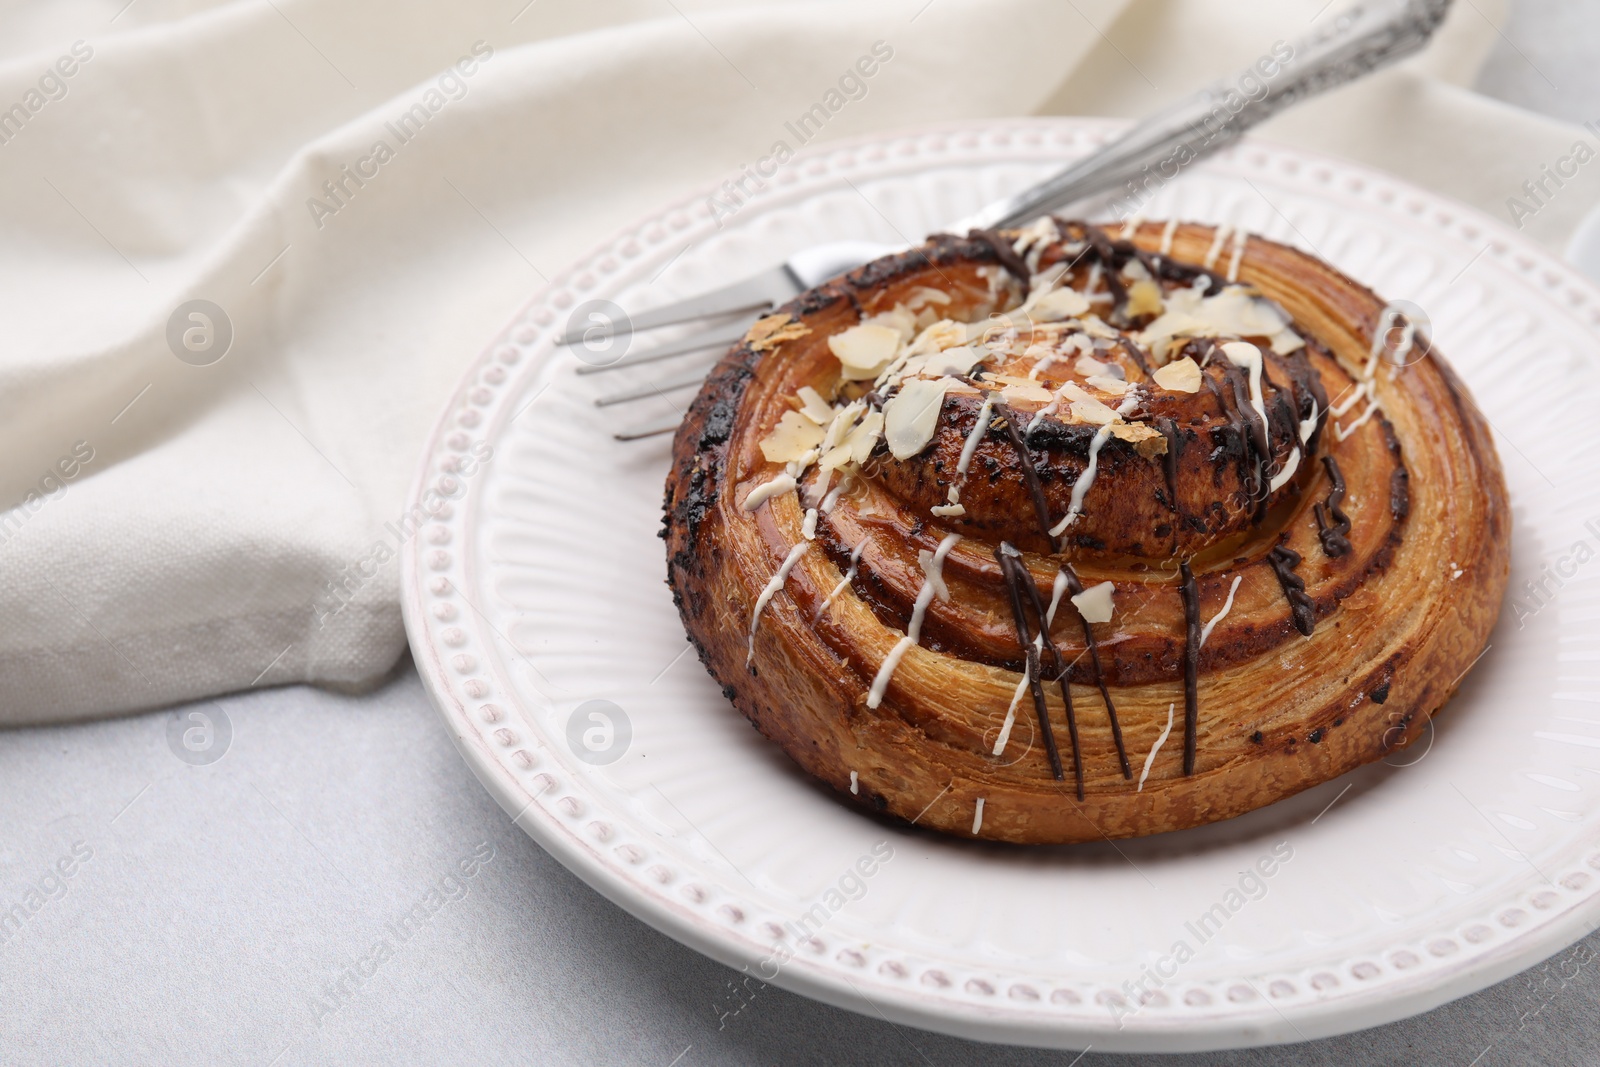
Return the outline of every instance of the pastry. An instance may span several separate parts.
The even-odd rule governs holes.
[[[711,372],[676,435],[664,509],[669,581],[691,641],[728,699],[767,737],[848,802],[948,834],[1023,843],[1066,843],[1145,835],[1231,818],[1320,783],[1410,743],[1447,701],[1484,648],[1508,577],[1510,510],[1487,423],[1447,363],[1408,317],[1325,263],[1289,247],[1223,227],[1148,221],[1110,228],[1045,217],[1020,230],[941,237],[818,286],[757,323]]]

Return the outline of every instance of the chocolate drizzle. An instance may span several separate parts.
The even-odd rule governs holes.
[[[1268,554],[1267,558],[1278,578],[1290,606],[1294,626],[1303,635],[1310,637],[1315,627],[1315,614],[1314,603],[1305,592],[1305,582],[1293,571],[1302,561],[1301,555],[1280,544]]]
[[[1065,675],[1065,667],[1060,663],[1059,654],[1045,632],[1045,621],[1032,580],[1022,563],[1020,554],[1009,542],[1002,541],[993,552],[1005,579],[1019,643],[1026,658],[1025,670],[1053,776],[1058,780],[1064,780],[1064,772],[1050,722],[1042,684],[1040,654],[1042,646],[1050,649],[1066,704],[1066,712],[1074,749],[1073,758],[1079,798],[1083,797],[1083,779],[1074,717]],[[1030,631],[1023,595],[1024,589],[1031,590],[1038,626],[1037,631]]]
[[[1165,440],[1166,447],[1163,457],[1163,469],[1167,498],[1165,502],[1174,515],[1172,526],[1173,551],[1176,555],[1183,522],[1183,514],[1179,500],[1177,486],[1178,464],[1183,442],[1172,418],[1160,417],[1152,423]]]
[[[1091,254],[1106,267],[1108,273],[1120,270],[1129,260],[1138,260],[1155,279],[1178,282],[1192,282],[1197,278],[1207,278],[1207,293],[1220,292],[1228,283],[1223,276],[1208,268],[1180,262],[1168,256],[1156,256],[1141,249],[1130,240],[1113,239],[1100,228],[1081,220],[1072,220],[1057,217],[1053,219],[1062,235],[1074,234],[1086,244],[1080,257]]]
[[[748,340],[730,354],[721,377],[782,374],[774,388],[754,391],[749,405],[761,415],[788,419],[789,387],[806,380],[821,392],[805,393],[803,430],[836,446],[846,433],[857,458],[826,466],[810,451],[789,466],[789,485],[805,518],[798,521],[787,494],[763,513],[756,510],[783,474],[769,476],[754,507],[733,497],[754,485],[750,439],[735,440],[735,417],[746,405],[743,381],[697,398],[693,416],[675,444],[675,459],[692,461],[668,482],[666,527],[674,597],[708,666],[722,680],[724,653],[698,637],[717,628],[724,604],[760,587],[721,587],[706,580],[720,545],[701,531],[730,531],[767,547],[801,527],[843,572],[843,555],[876,544],[860,572],[852,565],[838,588],[850,588],[862,607],[824,617],[832,595],[811,613],[812,581],[792,587],[801,623],[831,658],[815,657],[818,699],[833,681],[843,716],[873,667],[886,686],[905,652],[919,669],[902,681],[925,705],[863,743],[879,755],[950,743],[972,748],[991,805],[1022,797],[1025,803],[973,836],[1043,839],[1035,824],[1055,817],[1027,791],[1065,800],[1068,752],[1077,799],[1086,800],[1086,774],[1092,770],[1107,811],[1122,806],[1141,818],[1176,795],[1180,806],[1195,783],[1174,781],[1170,719],[1146,766],[1162,756],[1167,778],[1145,799],[1114,785],[1092,716],[1089,727],[1097,752],[1084,754],[1075,704],[1093,685],[1102,697],[1124,782],[1133,784],[1130,755],[1142,762],[1161,725],[1157,695],[1170,701],[1180,680],[1184,701],[1181,775],[1198,776],[1198,678],[1277,669],[1274,650],[1295,647],[1282,622],[1313,639],[1320,616],[1330,617],[1320,642],[1336,644],[1335,659],[1362,658],[1336,630],[1350,596],[1393,563],[1403,530],[1386,519],[1404,520],[1412,502],[1396,436],[1377,407],[1351,417],[1375,422],[1355,443],[1323,430],[1343,429],[1325,401],[1326,390],[1352,376],[1353,353],[1329,350],[1284,311],[1268,316],[1272,297],[1247,285],[1236,289],[1211,269],[1148,253],[1110,228],[1057,221],[1061,239],[1048,240],[1048,224],[1026,231],[1033,251],[1019,256],[1013,233],[974,229],[967,238],[942,238],[924,250],[836,279],[787,312],[813,334],[789,365],[761,364],[760,344]],[[878,311],[933,277],[942,263],[963,268],[940,314],[964,328],[929,334],[943,344],[984,325],[971,320],[994,307],[1010,307],[1018,330],[988,341],[983,357],[899,364],[872,380],[854,380],[830,363],[831,331]],[[1266,680],[1263,707],[1226,708],[1215,687],[1208,703],[1213,750],[1207,773],[1242,756],[1226,746],[1244,741],[1244,753],[1261,754],[1269,741],[1256,723],[1293,703],[1276,675]],[[918,454],[890,461],[899,446],[885,431],[887,400],[904,380],[936,374],[956,378],[967,387],[942,392]],[[757,683],[738,677],[723,690],[762,731],[799,755],[816,742],[804,727],[805,706],[787,706],[783,677]],[[1037,323],[1018,311],[1016,296],[1036,282],[1049,278],[1083,296],[1092,278],[1094,312],[1062,317],[1060,308],[1082,306],[1078,298],[1050,303]],[[1007,746],[970,738],[940,692],[972,683],[975,707],[991,727],[1006,717]],[[1294,747],[1328,740],[1341,719],[1275,730],[1270,753],[1308,760],[1314,753]],[[1388,678],[1347,667],[1317,681],[1361,692],[1376,706],[1389,698]],[[894,803],[895,814],[912,815],[932,791],[919,782],[880,782],[889,798],[861,783],[863,799],[884,808],[899,788],[916,805]],[[1052,782],[1040,777],[1030,738],[1011,736],[1027,689]],[[1261,275],[1291,308],[1302,294],[1313,313],[1343,326],[1316,291],[1303,294],[1275,271]],[[1061,415],[1079,381],[1119,416],[1115,441],[1090,406]],[[1142,693],[1131,743],[1125,737],[1108,683],[1127,701]],[[804,447],[799,432],[778,436],[759,442],[777,471],[778,448]],[[1189,326],[1176,330],[1175,319],[1201,293],[1229,295],[1197,310]],[[1159,355],[1163,364],[1184,360],[1184,376],[1162,374],[1166,387],[1145,384]],[[1081,507],[1093,481],[1076,492],[1086,470],[1086,453],[1101,480],[1088,514]],[[1106,597],[1082,594],[1103,576],[1116,579],[1115,616]],[[962,553],[931,558],[924,545],[954,543],[954,532],[969,538]],[[1309,549],[1312,530],[1331,565],[1310,564],[1288,545]],[[1058,686],[1068,739],[1056,737],[1050,685]],[[1256,563],[1270,565],[1288,606],[1273,601]],[[1393,460],[1365,452],[1378,427],[1385,431]],[[1236,338],[1260,349],[1260,361],[1243,345],[1236,364],[1219,346]],[[1304,348],[1282,344],[1273,323],[1301,331]],[[1189,225],[1179,254],[1193,255],[1203,230]],[[1068,533],[1050,535],[1065,510],[1083,516]],[[1148,280],[1189,289],[1152,300]],[[1329,486],[1308,491],[1316,458],[1321,460]],[[1142,334],[1138,325],[1170,311],[1174,321]],[[1057,620],[1069,589],[1078,618]],[[1261,314],[1234,317],[1234,297]],[[935,656],[947,664],[948,675],[923,669]],[[862,405],[877,413],[857,437]],[[839,470],[863,480],[846,494]],[[857,641],[856,613],[875,640]],[[1175,821],[1221,817],[1180,811]],[[1332,452],[1354,466],[1348,483],[1338,462]],[[817,398],[832,412],[832,421],[818,418]],[[895,640],[884,647],[872,618]],[[1137,238],[1154,250],[1150,225]],[[1198,381],[1185,357],[1200,363]],[[1305,646],[1315,660],[1322,645]],[[722,525],[701,527],[706,515]],[[892,632],[902,624],[911,641]]]
[[[1210,375],[1205,376],[1205,382],[1217,400],[1229,424],[1228,431],[1240,444],[1240,478],[1244,485],[1247,500],[1256,507],[1255,521],[1259,522],[1264,514],[1266,502],[1270,494],[1270,484],[1265,473],[1265,465],[1271,455],[1267,429],[1250,402],[1248,384],[1243,371],[1226,358],[1215,360],[1222,369],[1222,380]],[[1207,362],[1215,352],[1214,344],[1207,357]]]
[[[1314,504],[1313,511],[1319,530],[1319,537],[1325,553],[1331,558],[1337,558],[1350,552],[1352,546],[1346,536],[1352,528],[1352,522],[1341,507],[1346,495],[1346,485],[1336,460],[1330,455],[1324,455],[1323,460],[1331,485],[1325,504],[1321,502]]]
[[[993,230],[973,229],[968,234],[969,239],[981,242],[991,248],[1001,265],[1021,283],[1025,294],[1029,291],[1031,283],[1031,273],[1023,260],[1015,251],[1012,243],[1002,235]]]
[[[1260,500],[1266,496],[1269,484],[1265,469],[1272,457],[1267,424],[1251,402],[1248,380],[1244,370],[1230,360],[1223,360],[1221,364],[1232,388],[1234,401],[1233,412],[1236,418],[1242,419],[1248,444],[1246,451],[1253,468],[1249,482],[1251,486],[1251,500]]]
[[[1132,358],[1142,373],[1147,379],[1153,376],[1154,370],[1150,364],[1148,355],[1141,346],[1130,338],[1125,336],[1119,342],[1121,346]]]
[[[1003,423],[1003,427],[1016,451],[1020,467],[1042,530],[1055,551],[1060,551],[1061,540],[1050,534],[1051,524],[1048,505],[1037,470],[1022,434],[1018,428],[1015,412],[1003,403],[995,403],[994,409]]]
[[[1039,650],[1046,652],[1063,700],[1071,745],[1077,795],[1080,800],[1085,796],[1080,744],[1068,679],[1068,668],[1048,634],[1047,612],[1030,574],[1024,566],[1020,552],[1003,540],[994,553],[1006,579],[1018,629],[1019,641],[1026,641],[1025,655],[1029,655],[1030,685],[1055,776],[1059,781],[1063,777],[1059,757],[1048,721],[1039,671]],[[1023,601],[1024,595],[1033,608],[1038,625],[1035,637],[1027,637]]]
[[[1128,301],[1129,295],[1127,287],[1120,277],[1120,268],[1117,264],[1118,258],[1109,238],[1099,227],[1085,225],[1084,236],[1103,266],[1102,275],[1113,298],[1112,321],[1123,319],[1122,313]],[[1122,257],[1125,262],[1127,257]]]
[[[1198,710],[1197,685],[1201,628],[1199,617],[1198,590],[1188,561],[1180,561],[1181,593],[1183,603],[1186,631],[1184,663],[1185,721],[1183,772],[1186,776],[1193,775],[1195,766]]]
[[[995,404],[1006,431],[1016,451],[1025,482],[1028,486],[1040,526],[1055,552],[1060,552],[1061,540],[1051,535],[1048,507],[1039,477],[1021,432],[1017,429],[1015,413],[1003,404]],[[1131,770],[1114,704],[1105,681],[1097,644],[1090,623],[1079,614],[1087,648],[1090,655],[1096,684],[1104,701],[1124,778],[1132,780]],[[1083,591],[1082,584],[1071,565],[1062,560],[1061,570],[1066,577],[1071,594],[1075,596]],[[1025,583],[1038,604],[1038,594],[1030,576]],[[1050,647],[1053,655],[1059,657],[1046,632],[1043,642]],[[1066,692],[1066,668],[1063,664],[1061,679],[1064,696]],[[1040,609],[1041,630],[1044,630],[1044,612]],[[1016,566],[1025,574],[1018,555]],[[1069,723],[1075,736],[1077,727]],[[1003,572],[1007,566],[1002,562]],[[1070,713],[1070,698],[1067,705]]]
[[[1097,642],[1093,635],[1091,624],[1079,613],[1086,645],[1090,656],[1096,683],[1105,704],[1122,772],[1125,779],[1132,780],[1131,768],[1126,752],[1123,737],[1115,707],[1104,679]],[[1069,563],[1062,561],[1061,570],[1067,579],[1069,592],[1075,597],[1083,592],[1082,583]]]

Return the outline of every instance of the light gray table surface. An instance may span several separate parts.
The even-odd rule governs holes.
[[[1339,1038],[1257,1050],[1174,1057],[1118,1057],[987,1046],[894,1025],[767,987],[730,1017],[734,973],[644,926],[582,884],[509,822],[461,761],[408,660],[379,691],[355,698],[296,686],[221,699],[233,732],[223,759],[205,766],[176,759],[167,735],[180,710],[83,725],[0,732],[0,912],[39,893],[21,930],[0,939],[0,1064],[351,1064],[384,1063],[629,1064],[682,1067],[710,1064],[1297,1064],[1600,1064],[1600,996],[1594,938],[1515,978],[1411,1020]],[[1600,117],[1600,4],[1593,0],[1518,2],[1479,87],[1511,102],[1573,120]],[[391,949],[368,955],[381,937]]]

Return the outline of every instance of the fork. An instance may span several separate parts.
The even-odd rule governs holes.
[[[989,205],[944,229],[952,233],[1012,227],[1125,186],[1123,219],[1137,219],[1139,207],[1185,167],[1237,140],[1246,130],[1305,98],[1353,80],[1423,48],[1447,12],[1452,0],[1377,0],[1347,9],[1325,27],[1290,47],[1282,42],[1232,80],[1218,82],[1138,122],[1123,135],[1043,181]],[[821,244],[799,251],[780,264],[722,288],[634,314],[609,315],[581,305],[557,345],[583,347],[600,359],[582,359],[578,374],[597,374],[728,347],[743,337],[755,317],[836,276],[903,247],[853,240]],[[710,368],[705,366],[667,381],[654,381],[596,397],[594,404],[605,408],[700,385]],[[704,320],[721,320],[703,330],[633,354],[627,351],[634,334]],[[679,420],[614,434],[618,440],[633,441],[674,431]],[[1177,166],[1171,177],[1160,171],[1161,164]],[[606,358],[621,341],[618,358]]]

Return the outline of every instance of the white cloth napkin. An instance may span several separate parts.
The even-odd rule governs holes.
[[[930,121],[1025,113],[1140,114],[1307,31],[1323,0],[1073,0],[915,0],[902,4],[548,0],[396,4],[357,0],[80,0],[0,13],[0,310],[0,508],[0,724],[104,715],[290,680],[357,688],[381,679],[404,650],[392,534],[423,437],[459,372],[544,278],[613,230],[663,203],[735,175],[877,43],[892,54],[826,128],[828,138]],[[1279,119],[1268,135],[1383,166],[1505,217],[1505,200],[1583,134],[1466,91],[1494,35],[1499,5],[1479,0],[1458,7],[1430,53]],[[1527,232],[1553,247],[1598,197],[1594,166],[1527,222]]]

